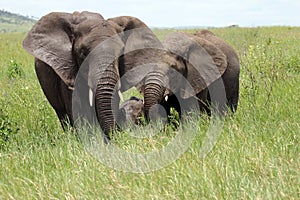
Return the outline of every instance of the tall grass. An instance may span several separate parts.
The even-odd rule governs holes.
[[[214,33],[228,41],[238,52],[241,64],[239,109],[236,114],[225,119],[222,132],[215,147],[204,159],[200,158],[200,150],[210,121],[207,116],[191,120],[187,130],[196,135],[190,147],[179,159],[159,170],[147,173],[127,173],[110,168],[103,164],[86,149],[71,130],[63,132],[56,116],[40,89],[33,67],[33,58],[22,49],[21,44],[24,34],[0,34],[0,48],[2,52],[0,59],[0,138],[0,161],[1,165],[0,180],[0,199],[300,199],[300,150],[299,146],[300,114],[299,90],[300,86],[300,44],[300,27],[260,27],[258,28],[227,28],[211,29]],[[114,139],[114,143],[125,150],[142,152],[159,149],[176,135],[173,129],[159,130],[155,137],[138,140],[128,134],[120,134]],[[154,30],[161,39],[169,30]],[[196,30],[185,30],[191,32]]]

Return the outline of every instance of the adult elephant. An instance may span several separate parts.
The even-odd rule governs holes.
[[[232,46],[231,46],[223,40],[210,31],[206,30],[202,30],[194,34],[196,36],[204,39],[212,43],[224,53],[226,57],[227,65],[226,69],[222,75],[222,80],[224,83],[226,95],[227,103],[228,107],[230,108],[233,113],[237,110],[239,97],[239,80],[240,68],[239,59],[237,54]]]
[[[191,34],[176,32],[167,36],[163,43],[169,53],[163,56],[160,62],[159,67],[154,73],[150,73],[145,82],[144,98],[145,114],[148,118],[151,114],[151,107],[157,105],[162,105],[169,116],[170,108],[173,107],[182,115],[181,111],[186,111],[190,110],[194,107],[199,106],[201,110],[205,110],[210,113],[212,107],[209,105],[214,105],[217,110],[220,114],[225,114],[228,105],[233,112],[237,109],[239,93],[239,75],[240,69],[238,57],[233,48],[208,30],[204,30],[195,34]],[[193,103],[196,99],[197,103]]]
[[[23,42],[23,47],[31,54],[35,57],[35,67],[36,73],[43,91],[49,102],[56,112],[58,117],[62,124],[68,119],[73,126],[74,122],[72,114],[72,95],[74,88],[76,76],[80,70],[81,65],[86,65],[87,69],[82,72],[87,74],[82,80],[87,81],[82,85],[78,84],[85,93],[83,96],[90,96],[84,101],[90,101],[90,109],[95,109],[97,119],[106,136],[109,137],[109,133],[116,128],[115,118],[113,110],[118,110],[119,98],[116,91],[120,90],[123,91],[134,85],[141,85],[142,77],[126,79],[122,80],[123,85],[117,84],[121,76],[134,67],[144,64],[149,61],[150,53],[152,58],[156,51],[152,51],[151,47],[161,45],[159,41],[152,32],[143,22],[136,18],[127,16],[118,17],[105,20],[100,14],[88,12],[80,12],[69,13],[55,12],[44,16],[33,27]],[[111,104],[113,98],[115,104]]]

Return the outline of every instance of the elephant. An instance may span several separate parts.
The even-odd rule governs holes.
[[[167,112],[167,116],[170,115],[170,108],[173,107],[178,113],[181,118],[182,112],[186,113],[196,107],[201,111],[205,111],[210,115],[213,108],[220,116],[224,116],[227,112],[228,106],[234,113],[238,107],[239,89],[239,77],[240,69],[239,60],[235,50],[231,46],[208,30],[203,30],[193,34],[178,32],[172,33],[167,36],[163,42],[164,46],[169,52],[162,56],[155,73],[149,73],[145,81],[144,96],[144,110],[146,119],[157,118],[157,112],[159,117],[162,112]],[[157,105],[162,105],[158,109],[154,109],[154,114],[151,114],[151,110]]]
[[[104,19],[102,15],[86,11],[71,13],[57,12],[53,12],[44,16],[35,24],[26,37],[23,42],[23,48],[35,57],[35,69],[39,82],[44,93],[49,102],[54,109],[62,125],[68,120],[73,127],[75,121],[72,109],[79,107],[81,111],[89,110],[95,113],[96,120],[100,125],[106,138],[109,139],[111,134],[117,127],[115,114],[118,110],[120,99],[118,93],[124,91],[133,86],[142,90],[143,78],[137,76],[120,79],[126,72],[133,69],[137,66],[143,65],[153,61],[153,58],[159,58],[159,56],[155,56],[158,52],[151,47],[162,46],[160,42],[146,24],[137,18],[129,16],[122,16],[108,19]],[[74,95],[77,90],[85,94],[78,94]],[[84,101],[78,97],[85,97]],[[85,65],[87,69],[81,70]],[[78,102],[75,106],[71,103]],[[78,99],[74,101],[74,96]]]
[[[208,41],[215,45],[218,48],[224,53],[227,59],[227,67],[225,71],[222,76],[222,80],[224,84],[226,94],[227,104],[233,113],[237,110],[239,97],[239,80],[240,68],[239,59],[237,54],[234,48],[218,37],[213,33],[211,31],[205,30],[201,30],[194,34],[195,35]]]
[[[135,125],[137,125],[140,123],[139,120],[143,115],[144,111],[144,102],[142,98],[139,98],[135,96],[132,96],[121,105],[119,109],[119,112],[117,120],[118,124],[123,125],[127,123]]]

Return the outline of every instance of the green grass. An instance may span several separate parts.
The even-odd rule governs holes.
[[[43,94],[36,78],[33,65],[33,58],[23,50],[21,44],[25,34],[0,34],[0,47],[2,53],[0,59],[0,149],[0,161],[1,165],[0,178],[0,199],[300,199],[300,149],[299,145],[300,115],[300,101],[299,97],[300,79],[300,47],[299,43],[300,27],[260,27],[258,28],[220,28],[211,30],[234,46],[240,56],[241,68],[240,84],[241,86],[239,108],[236,114],[226,118],[221,135],[213,150],[204,159],[200,159],[200,151],[209,123],[207,116],[191,120],[186,130],[196,135],[190,147],[178,160],[159,170],[147,173],[127,173],[109,168],[89,153],[71,130],[63,132],[56,116]],[[131,152],[148,152],[154,149],[160,149],[177,134],[174,130],[168,129],[157,133],[153,138],[139,139],[120,133],[113,141],[117,146]],[[161,39],[170,30],[154,30]],[[186,30],[191,32],[196,30]]]
[[[12,33],[24,32],[24,33],[29,31],[33,25],[34,23],[17,24],[1,23],[0,24],[0,33],[9,33],[14,32]]]

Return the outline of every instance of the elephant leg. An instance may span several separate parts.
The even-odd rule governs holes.
[[[182,111],[181,105],[182,106],[180,102],[181,100],[176,97],[176,95],[170,95],[169,97],[168,95],[168,100],[166,101],[164,100],[161,104],[164,108],[168,117],[169,116],[171,115],[171,108],[175,108],[173,109],[178,112],[179,117],[181,117]]]
[[[225,84],[222,79],[223,78],[220,78],[218,79],[210,85],[208,87],[208,98],[207,98],[210,105],[209,106],[209,115],[211,115],[211,112],[214,111],[220,115],[220,116],[224,116],[226,114],[227,108],[227,92],[225,88]]]
[[[207,88],[203,90],[196,95],[198,102],[199,107],[201,114],[202,112],[206,113],[205,112],[209,115],[211,114],[210,106],[209,95],[208,88]]]
[[[205,107],[204,106],[204,104],[200,103],[205,101],[199,101],[200,97],[202,99],[206,99],[207,95],[207,92],[202,92],[204,93],[199,93],[195,99],[195,97],[191,97],[187,99],[183,99],[180,97],[177,98],[177,96],[173,95],[170,96],[167,102],[164,102],[163,106],[164,106],[167,112],[168,116],[171,114],[170,111],[171,108],[174,108],[178,113],[180,119],[183,116],[188,115],[188,112],[195,111],[197,108],[197,112],[198,111],[197,107],[198,105],[201,111],[201,107]],[[201,104],[201,106],[199,105]],[[203,96],[205,97],[202,97]]]
[[[72,127],[74,126],[74,122],[72,114],[72,90],[68,89],[67,85],[62,81],[60,81],[60,92],[61,92],[60,96],[62,97],[63,101],[64,110],[66,114],[65,113],[62,120],[59,121],[67,122],[65,121],[69,122]]]
[[[71,125],[73,124],[71,112],[70,113],[71,108],[69,104],[68,109],[66,107],[67,102],[65,102],[65,99],[70,99],[71,97],[70,92],[66,91],[66,86],[64,87],[60,78],[50,66],[40,60],[36,59],[35,60],[35,70],[42,89],[46,97],[50,104],[54,109],[58,117],[63,128],[65,129],[66,121],[70,121]]]
[[[235,112],[237,110],[239,97],[239,70],[231,70],[231,68],[225,72],[222,77],[225,88],[226,93],[227,103],[228,108],[230,108],[232,112]]]
[[[171,108],[175,108],[173,109],[178,112],[179,118],[180,120],[181,116],[181,110],[179,102],[176,96],[174,95],[169,95],[167,101],[165,101],[165,98],[161,104],[162,107],[165,111],[165,113],[167,117],[167,123],[176,129],[177,129],[179,124],[178,125],[177,119],[172,116],[173,113],[171,113]]]
[[[232,83],[233,87],[234,88],[229,88],[225,90],[229,92],[226,92],[227,98],[227,106],[232,110],[230,111],[235,112],[237,110],[239,97],[239,85],[236,83]]]

